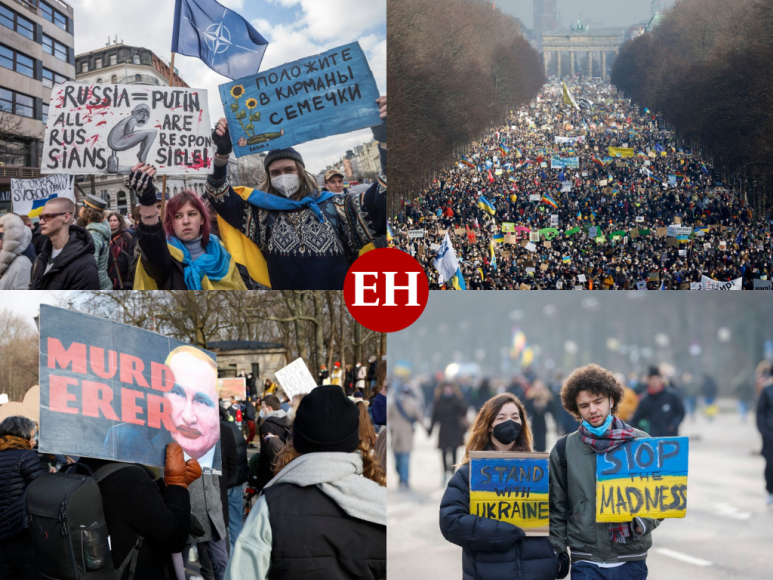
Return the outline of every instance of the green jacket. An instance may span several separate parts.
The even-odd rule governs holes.
[[[641,536],[632,530],[633,536],[626,539],[624,544],[612,542],[609,538],[609,524],[595,522],[596,504],[596,453],[580,437],[577,431],[566,437],[566,481],[559,461],[558,452],[555,446],[550,454],[550,493],[549,497],[550,511],[550,541],[553,548],[560,554],[571,548],[571,561],[588,560],[596,562],[612,563],[645,559],[652,542],[650,534],[663,520],[637,517],[636,521],[645,529]],[[649,434],[635,429],[636,438],[648,438]],[[570,517],[567,523],[567,507],[570,507]]]

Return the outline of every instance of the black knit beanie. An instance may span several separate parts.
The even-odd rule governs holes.
[[[267,172],[271,163],[279,159],[291,159],[301,164],[305,170],[305,165],[301,156],[295,149],[291,147],[290,147],[269,151],[264,160],[264,168]]]
[[[346,397],[340,386],[334,385],[318,386],[302,398],[296,412],[293,424],[293,444],[296,450],[302,453],[325,452],[353,452],[359,445],[359,411],[356,405]]]

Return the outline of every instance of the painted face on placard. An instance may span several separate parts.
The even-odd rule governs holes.
[[[189,353],[183,352],[173,356],[168,364],[174,376],[174,386],[165,396],[171,403],[171,419],[178,433],[173,433],[173,438],[189,456],[198,459],[204,456],[219,440],[219,415],[216,387],[216,372],[207,362],[196,357]]]

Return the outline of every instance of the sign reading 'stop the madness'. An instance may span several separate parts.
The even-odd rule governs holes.
[[[138,162],[155,166],[160,174],[209,173],[213,155],[206,90],[177,87],[154,87],[135,85],[90,85],[68,82],[56,86],[52,94],[44,142],[41,172],[45,174],[125,174]]]

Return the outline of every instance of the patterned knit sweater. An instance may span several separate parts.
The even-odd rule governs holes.
[[[364,193],[348,195],[338,194],[318,204],[324,218],[321,223],[310,208],[288,211],[262,209],[247,203],[233,189],[227,180],[227,165],[215,166],[214,172],[208,177],[206,190],[211,206],[218,215],[256,244],[266,259],[272,289],[342,289],[346,273],[362,247],[386,234],[386,179],[384,175]],[[381,167],[386,168],[386,152],[381,148]]]

